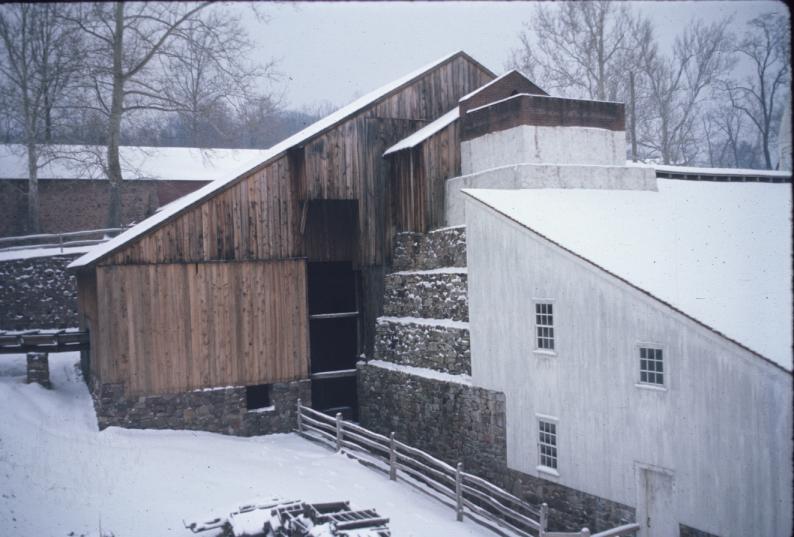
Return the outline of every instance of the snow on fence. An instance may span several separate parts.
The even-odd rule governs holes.
[[[511,535],[549,537],[616,537],[633,534],[640,529],[638,524],[630,524],[593,535],[586,528],[577,533],[553,533],[547,531],[548,507],[544,502],[539,509],[481,478],[463,471],[463,466],[460,462],[454,467],[420,450],[396,440],[393,432],[387,437],[374,432],[342,419],[342,413],[337,413],[335,418],[305,406],[298,399],[297,430],[303,436],[330,444],[368,466],[386,472],[393,481],[399,479],[436,498],[456,511],[457,520],[462,521],[465,516],[503,536]]]
[[[464,472],[461,462],[454,467],[420,450],[396,440],[393,432],[388,438],[342,419],[341,412],[335,418],[299,404],[298,421],[298,432],[305,435],[309,432],[334,445],[338,451],[343,450],[367,465],[387,472],[391,480],[403,480],[430,494],[455,510],[459,521],[466,516],[502,535],[519,535],[523,536],[542,535],[541,528],[545,528],[545,505],[539,510],[515,496],[476,476]],[[511,533],[501,532],[499,527],[506,529]]]
[[[62,251],[66,247],[88,246],[104,242],[128,228],[108,228],[59,233],[55,234],[41,234],[21,236],[4,237],[0,238],[0,252],[4,252],[29,249],[33,247],[38,248],[58,248]],[[12,246],[3,246],[11,243]]]

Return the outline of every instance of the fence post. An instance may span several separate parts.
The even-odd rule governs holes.
[[[463,521],[463,501],[462,478],[462,469],[463,465],[459,462],[456,467],[455,485],[456,503],[456,507],[457,521]]]
[[[396,453],[395,432],[390,432],[389,458],[389,463],[390,467],[389,472],[389,476],[390,480],[395,481],[397,472],[396,459]]]
[[[302,419],[301,406],[302,406],[300,397],[297,400],[297,427],[299,432],[302,433],[303,431]]]
[[[60,232],[58,236],[59,238],[60,252],[63,253],[63,234],[61,233]]]
[[[342,413],[338,412],[335,417],[336,421],[336,446],[338,452],[342,450],[343,433],[342,424]]]
[[[590,537],[591,533],[589,529],[587,528],[582,528],[581,532],[581,537]]]
[[[546,533],[548,524],[548,506],[545,502],[541,504],[540,515],[540,519],[539,523],[540,527],[539,533],[539,537],[544,537]]]

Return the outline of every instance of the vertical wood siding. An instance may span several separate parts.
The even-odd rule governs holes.
[[[492,75],[464,56],[457,56],[403,88],[308,142],[305,147],[293,149],[255,172],[147,234],[110,256],[101,264],[165,263],[187,261],[275,259],[307,256],[305,238],[300,232],[301,201],[309,200],[358,200],[358,239],[355,260],[362,266],[383,264],[390,249],[392,233],[388,162],[381,157],[386,148],[456,106],[459,98],[491,80]]]
[[[97,268],[99,327],[94,350],[104,358],[99,366],[101,382],[124,382],[127,394],[175,393],[204,387],[271,383],[305,378],[308,374],[307,308],[305,262],[300,259],[269,262],[246,262],[112,266]]]
[[[445,183],[448,178],[460,175],[460,157],[459,124],[457,121],[429,137],[416,147],[401,151],[388,157],[391,162],[392,213],[395,231],[406,231],[425,232],[444,225]]]
[[[305,263],[285,260],[297,258],[325,261],[350,260],[370,277],[364,278],[362,303],[367,326],[361,327],[369,346],[373,337],[374,319],[381,310],[383,265],[387,263],[394,231],[388,161],[381,156],[385,149],[454,107],[459,98],[494,78],[491,73],[461,54],[316,137],[278,157],[101,260],[97,268],[99,326],[92,342],[92,354],[101,382],[124,382],[131,393],[158,393],[232,384],[255,384],[308,376],[308,331],[306,323]],[[349,207],[327,205],[318,211],[312,209],[317,200],[352,202]],[[300,221],[307,202],[310,208],[302,231]]]
[[[163,263],[190,261],[268,259],[298,257],[302,254],[298,228],[300,215],[286,155],[245,178],[213,197],[179,215],[164,225],[110,256],[103,264]]]

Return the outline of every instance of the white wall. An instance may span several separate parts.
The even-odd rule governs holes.
[[[518,163],[617,165],[624,165],[626,161],[626,138],[625,131],[614,131],[600,128],[520,125],[506,130],[490,133],[472,140],[461,142],[461,169],[463,175],[511,164]]]
[[[645,465],[672,470],[676,521],[720,536],[787,536],[791,534],[792,490],[792,404],[791,375],[621,281],[543,239],[474,200],[468,200],[466,211],[473,384],[506,393],[507,449],[509,467],[637,508],[637,467]],[[538,473],[536,413],[558,417],[559,477]],[[542,356],[534,353],[534,298],[554,298],[557,356]],[[636,387],[639,375],[638,342],[663,346],[667,385],[665,391]]]
[[[459,191],[463,188],[509,189],[550,188],[577,188],[627,190],[657,190],[655,170],[651,168],[627,167],[624,160],[621,166],[566,164],[561,165],[547,164],[514,164],[448,179],[445,186],[445,217],[447,226],[461,225],[465,223],[465,195]]]

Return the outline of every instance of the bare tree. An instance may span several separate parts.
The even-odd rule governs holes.
[[[80,41],[74,29],[63,23],[61,16],[70,10],[72,6],[57,4],[7,4],[0,7],[0,73],[3,79],[0,83],[0,96],[10,129],[20,132],[27,155],[28,183],[27,189],[28,213],[27,228],[29,232],[38,232],[40,228],[38,188],[38,171],[57,156],[46,146],[41,145],[51,141],[55,111],[61,105],[67,90],[74,80],[79,60]]]
[[[643,113],[640,123],[639,143],[649,152],[649,156],[660,158],[664,164],[691,164],[698,158],[700,137],[698,130],[703,104],[711,95],[712,88],[729,72],[733,65],[728,28],[731,20],[727,18],[711,24],[706,24],[698,20],[692,22],[675,41],[672,54],[664,55],[659,50],[649,22],[645,21],[635,43],[635,51],[639,56],[640,64],[639,79],[644,86]]]
[[[72,20],[94,44],[87,58],[89,84],[85,87],[92,96],[90,107],[107,118],[107,140],[106,167],[110,184],[109,225],[115,227],[120,224],[122,172],[119,151],[123,127],[138,117],[151,121],[156,113],[177,113],[192,122],[194,136],[199,129],[198,117],[252,90],[259,78],[270,71],[270,66],[260,68],[246,63],[244,58],[251,48],[237,19],[229,17],[223,5],[210,7],[212,3],[120,2],[110,4],[98,2],[83,6],[82,12]]]
[[[744,113],[757,130],[760,137],[764,163],[767,169],[773,168],[771,147],[775,139],[779,121],[783,111],[783,101],[790,93],[789,67],[790,63],[790,29],[787,18],[774,13],[767,13],[748,22],[750,29],[736,47],[736,51],[751,62],[753,73],[740,82],[731,84],[729,88],[733,105]]]
[[[275,62],[271,60],[266,64],[256,64],[246,61],[255,50],[241,26],[239,17],[215,12],[205,12],[201,18],[190,20],[177,30],[176,46],[165,50],[160,59],[162,64],[161,76],[168,78],[158,83],[165,90],[168,100],[189,130],[191,146],[204,146],[207,138],[200,135],[199,128],[214,130],[224,138],[233,134],[211,119],[216,112],[228,108],[240,115],[242,109],[253,102],[266,101],[275,106],[272,96],[261,93],[260,84],[266,77],[272,80],[276,77]]]
[[[526,73],[544,88],[569,96],[603,100],[616,100],[627,91],[627,79],[630,68],[632,34],[636,17],[625,4],[608,0],[584,2],[567,2],[548,7],[537,5],[531,22],[527,23],[519,37],[521,46],[513,50],[509,65]]]

